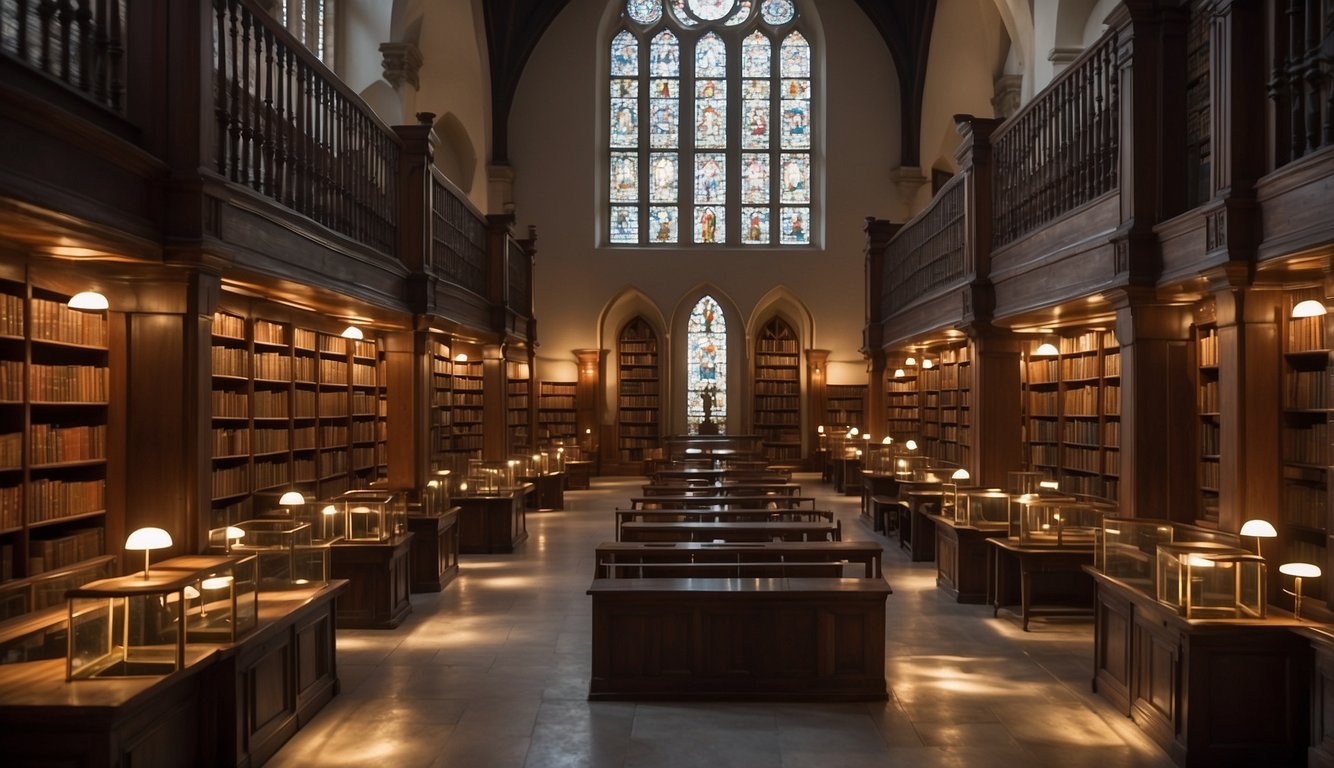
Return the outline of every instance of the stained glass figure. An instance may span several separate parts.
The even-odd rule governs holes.
[[[675,99],[679,97],[679,80],[672,78],[664,78],[650,80],[650,96],[654,98]]]
[[[678,202],[678,161],[676,153],[652,153],[650,157],[650,163],[651,185],[649,198],[651,202]]]
[[[742,233],[742,240],[744,244],[768,244],[770,240],[770,213],[768,207],[743,207],[741,211],[743,228]]]
[[[663,31],[654,37],[650,45],[650,75],[656,77],[677,77],[680,73],[680,59],[679,42],[675,36],[669,32]]]
[[[639,75],[638,46],[638,40],[629,32],[623,30],[614,37],[611,46],[611,74],[615,76],[628,76],[635,77]]]
[[[620,244],[635,244],[639,243],[638,222],[638,214],[635,206],[622,206],[618,205],[611,208],[610,242]]]
[[[637,99],[627,98],[613,98],[611,106],[610,146],[614,148],[631,148],[637,146],[638,140]]]
[[[726,196],[726,173],[725,169],[726,155],[722,153],[698,153],[695,157],[695,191],[694,202],[699,203],[723,203]]]
[[[725,25],[730,26],[735,26],[743,23],[751,16],[752,4],[751,0],[741,0],[737,5],[736,11],[725,21]]]
[[[613,152],[610,157],[611,177],[611,202],[637,202],[639,197],[638,172],[638,154],[631,152]]]
[[[790,100],[784,99],[781,104],[782,114],[781,141],[783,149],[805,149],[811,146],[809,114],[809,102],[801,100]]]
[[[761,7],[762,18],[769,24],[778,25],[786,23],[792,19],[795,11],[791,0],[765,0]]]
[[[811,72],[810,63],[810,45],[800,33],[794,30],[783,42],[780,48],[780,74],[784,77],[805,78],[810,77]]]
[[[726,77],[726,47],[723,41],[717,34],[711,32],[704,35],[696,45],[695,62],[695,77],[718,78]]]
[[[726,399],[727,383],[726,357],[727,349],[726,321],[721,308],[711,296],[704,296],[696,305],[689,316],[687,326],[687,392],[686,415],[690,431],[698,433],[703,422],[714,425],[707,430],[716,433],[726,421],[727,405]]]
[[[784,79],[781,83],[781,88],[780,97],[785,100],[802,100],[809,101],[810,97],[810,81],[806,79]]]
[[[673,207],[650,207],[649,212],[649,227],[648,234],[650,242],[661,244],[673,244],[678,242],[677,223],[677,209]]]
[[[657,21],[661,16],[662,9],[660,0],[627,0],[626,11],[630,18],[637,22],[644,24],[651,24]]]
[[[748,99],[743,102],[743,124],[742,147],[749,149],[764,149],[769,147],[769,127],[768,123],[769,103],[766,99]],[[765,81],[756,81],[762,83]]]
[[[726,114],[726,80],[705,80],[696,82],[695,117],[695,146],[701,148],[726,148],[727,144],[726,127],[727,123]]]
[[[692,13],[701,20],[710,21],[721,19],[730,14],[736,4],[735,0],[687,0],[687,6]]]
[[[725,226],[724,214],[726,210],[721,206],[705,206],[695,208],[694,235],[694,242],[704,244],[722,242],[724,238]]]
[[[810,155],[803,153],[782,153],[781,203],[810,203]]]
[[[771,50],[771,42],[767,37],[757,31],[745,39],[742,46],[742,76],[746,78],[768,78],[770,74]]]
[[[676,99],[650,98],[650,107],[652,111],[650,125],[650,146],[657,148],[669,148],[676,147],[679,143],[679,105]]]
[[[807,223],[809,219],[809,209],[802,207],[783,207],[780,211],[780,244],[809,244],[809,232]]]
[[[769,202],[770,175],[769,170],[769,155],[765,153],[743,153],[741,158],[742,168],[742,202],[754,204],[764,204]]]

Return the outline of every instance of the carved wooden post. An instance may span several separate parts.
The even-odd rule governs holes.
[[[427,314],[435,311],[435,281],[431,264],[432,226],[432,199],[433,187],[430,169],[433,163],[434,137],[431,127],[435,116],[430,113],[419,113],[417,125],[393,127],[403,144],[399,157],[398,178],[399,189],[398,234],[397,250],[399,259],[413,274],[406,282],[409,292],[408,301],[414,313]]]

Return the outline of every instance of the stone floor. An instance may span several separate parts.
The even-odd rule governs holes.
[[[765,768],[892,766],[927,768],[938,766],[1135,767],[1169,768],[1168,756],[1089,688],[1092,671],[1091,623],[1036,621],[1026,634],[1011,615],[993,619],[990,607],[956,605],[935,587],[933,563],[910,563],[898,547],[886,547],[885,574],[895,592],[887,600],[886,674],[891,691],[890,701],[864,704],[726,703],[589,703],[586,699],[590,667],[590,599],[584,594],[592,576],[594,544],[613,537],[610,510],[633,494],[641,478],[595,478],[593,490],[566,493],[566,510],[528,515],[529,540],[512,556],[464,556],[460,575],[443,593],[412,596],[413,614],[395,631],[339,631],[337,641],[342,693],[276,755],[270,766],[363,766],[488,768],[570,766]],[[836,510],[848,539],[877,539],[858,519],[858,499],[836,496],[813,475],[797,477],[805,492],[821,496],[820,507]]]

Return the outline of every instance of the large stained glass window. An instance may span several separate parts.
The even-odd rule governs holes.
[[[811,45],[802,31],[794,0],[625,0],[621,24],[609,44],[608,242],[623,245],[687,245],[798,246],[812,243],[814,187],[813,59]]]
[[[722,432],[726,421],[727,408],[726,389],[726,321],[720,305],[709,295],[699,300],[689,316],[687,328],[687,395],[686,412],[688,431],[693,434]]]

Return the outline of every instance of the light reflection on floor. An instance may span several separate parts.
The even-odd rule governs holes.
[[[1034,631],[1023,633],[1013,617],[993,618],[989,607],[956,605],[936,588],[932,563],[911,563],[897,546],[886,546],[885,573],[895,591],[887,601],[886,675],[892,692],[888,703],[825,705],[777,703],[677,704],[587,703],[591,606],[585,591],[592,576],[594,544],[612,538],[612,510],[638,492],[643,478],[595,479],[593,490],[566,493],[567,510],[528,514],[529,541],[511,556],[463,556],[461,575],[443,593],[413,595],[413,613],[397,631],[339,631],[337,661],[343,692],[279,752],[270,766],[361,766],[495,768],[526,766],[820,768],[971,766],[1072,766],[1169,768],[1171,761],[1128,720],[1090,690],[1092,629],[1088,622],[1033,622]],[[812,474],[795,479],[841,519],[846,539],[877,539],[858,519],[858,500],[835,495]]]

